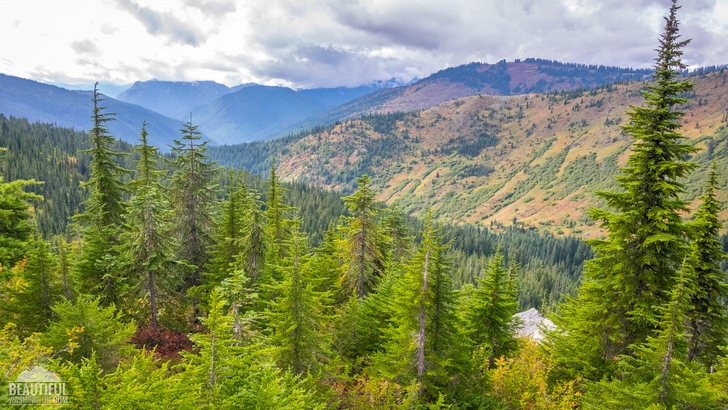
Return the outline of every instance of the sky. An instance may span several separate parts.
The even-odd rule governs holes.
[[[250,82],[299,88],[355,86],[393,79],[408,81],[450,67],[475,61],[488,63],[532,57],[579,63],[641,68],[650,68],[671,0],[0,0],[0,73],[56,84],[83,85],[99,82],[120,85],[153,79],[176,81],[213,80],[230,86]],[[684,62],[692,67],[728,64],[728,0],[680,0],[684,7],[678,12],[682,37],[694,39],[685,49]]]

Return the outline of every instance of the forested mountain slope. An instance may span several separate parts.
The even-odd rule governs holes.
[[[488,226],[492,223],[511,225],[515,222],[558,233],[595,234],[599,230],[585,213],[592,206],[598,204],[593,192],[613,187],[615,175],[628,156],[631,141],[622,131],[629,105],[641,105],[643,82],[606,85],[595,90],[512,96],[477,95],[444,103],[424,111],[368,116],[280,140],[211,149],[211,154],[218,162],[261,172],[272,154],[279,158],[283,179],[312,182],[317,185],[347,191],[354,188],[354,178],[364,173],[371,175],[383,201],[400,203],[406,211],[418,214],[431,207],[437,219]],[[697,83],[684,110],[688,113],[683,122],[684,133],[699,150],[693,158],[700,166],[686,182],[688,200],[698,197],[709,163],[714,160],[724,168],[728,162],[728,99],[728,72],[720,71],[690,78]],[[728,192],[719,189],[719,198],[726,203]],[[725,186],[727,175],[720,175],[719,186]],[[728,212],[722,211],[721,219],[728,219]]]

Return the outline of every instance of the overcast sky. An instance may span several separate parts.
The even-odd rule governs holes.
[[[502,59],[537,57],[568,62],[650,68],[670,0],[0,0],[0,73],[53,83],[88,84],[97,81],[120,84],[152,79],[183,81],[212,80],[230,85],[250,82],[301,87],[355,86],[392,78],[407,80],[428,75],[440,69],[474,61],[494,63]],[[684,61],[692,66],[728,64],[728,0],[683,0],[679,16],[683,36],[694,40],[685,50]]]

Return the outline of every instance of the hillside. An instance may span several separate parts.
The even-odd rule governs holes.
[[[510,95],[576,90],[582,88],[593,88],[601,85],[625,81],[646,80],[650,71],[624,68],[564,63],[548,60],[529,58],[512,62],[501,61],[495,64],[473,63],[445,69],[407,86],[390,89],[380,90],[346,104],[326,114],[325,119],[331,121],[357,117],[363,114],[399,112],[406,112],[427,109],[443,102],[477,94]]]
[[[32,122],[52,123],[62,127],[73,128],[77,130],[87,130],[91,125],[90,114],[92,110],[91,91],[71,91],[58,87],[16,77],[0,74],[0,114],[27,119]],[[107,97],[103,103],[109,113],[114,113],[116,120],[108,124],[112,135],[124,141],[134,143],[138,138],[142,123],[146,119],[150,142],[164,150],[174,138],[178,138],[182,122],[141,107]]]
[[[556,233],[593,235],[599,231],[587,215],[589,207],[600,204],[593,191],[614,188],[614,177],[627,158],[631,139],[621,132],[629,105],[642,105],[641,89],[644,82],[606,86],[589,91],[510,96],[477,95],[444,103],[427,110],[404,114],[377,115],[344,122],[309,135],[294,136],[277,141],[213,149],[212,156],[222,164],[232,164],[265,173],[265,162],[274,153],[278,158],[285,179],[309,181],[322,186],[351,192],[356,177],[364,173],[371,175],[382,200],[390,203],[399,202],[409,212],[419,214],[430,206],[437,218],[484,226],[521,224]],[[728,162],[727,71],[691,78],[697,85],[686,111],[683,132],[700,150],[693,158],[700,166],[686,182],[687,198],[691,200],[700,193],[708,163],[715,160],[724,167]],[[728,191],[719,192],[725,204],[728,199]],[[725,187],[727,176],[722,174],[720,184]],[[722,211],[722,220],[728,219],[728,211]]]

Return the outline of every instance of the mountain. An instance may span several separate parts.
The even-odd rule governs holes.
[[[188,120],[191,111],[195,107],[209,103],[222,96],[233,91],[225,85],[211,81],[179,82],[151,80],[151,81],[139,81],[134,83],[131,88],[118,95],[117,99],[122,101],[141,106],[169,117]]]
[[[267,139],[310,125],[301,122],[323,112],[376,90],[378,86],[372,86],[305,89],[297,91],[288,88],[250,84],[243,84],[231,88],[213,81],[178,82],[151,80],[143,82],[137,82],[129,89],[118,96],[119,100],[138,105],[170,117],[186,121],[191,114],[193,122],[199,125],[202,132],[219,142],[228,143]]]
[[[193,109],[195,121],[206,135],[220,143],[236,143],[248,141],[269,139],[295,130],[298,123],[325,111],[327,106],[318,100],[304,93],[295,91],[289,88],[254,85],[241,89],[236,92],[225,95],[208,104]]]
[[[79,130],[88,130],[91,125],[90,117],[92,113],[91,91],[71,91],[62,88],[16,77],[0,74],[0,112],[6,116],[25,118],[33,122],[41,122],[54,124]],[[109,123],[110,133],[117,138],[134,144],[138,139],[142,123],[146,119],[150,142],[164,150],[175,138],[179,138],[182,122],[136,105],[130,104],[107,97],[102,105],[107,108],[107,112],[115,114],[116,120]]]
[[[614,178],[628,157],[632,139],[620,130],[626,122],[629,105],[643,105],[641,91],[645,82],[633,82],[577,91],[513,96],[477,95],[446,102],[422,111],[365,116],[303,134],[272,141],[214,148],[210,152],[211,157],[223,165],[233,165],[260,173],[266,173],[272,155],[280,165],[279,175],[290,180],[307,181],[323,187],[351,192],[356,187],[355,178],[365,173],[370,175],[381,199],[390,204],[398,201],[407,212],[420,215],[429,208],[441,221],[458,221],[482,226],[519,224],[556,233],[594,235],[600,232],[588,216],[589,207],[603,204],[593,195],[595,191],[616,188]],[[699,196],[709,163],[715,159],[723,169],[728,165],[728,71],[721,71],[693,77],[696,87],[688,103],[682,131],[699,150],[693,157],[699,167],[686,181],[686,199],[692,200]],[[728,204],[728,192],[722,189],[720,200]],[[722,174],[720,184],[725,187],[728,176]],[[728,220],[728,209],[721,213],[722,220]]]
[[[473,63],[445,69],[407,86],[379,90],[343,105],[322,117],[319,122],[326,123],[373,113],[406,112],[430,108],[442,102],[477,94],[512,95],[558,91],[568,91],[583,88],[591,88],[610,83],[629,81],[640,81],[648,78],[652,71],[614,67],[565,63],[549,60],[529,58],[512,62],[501,61],[495,64]]]

